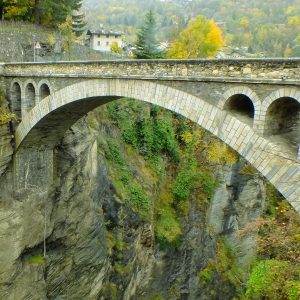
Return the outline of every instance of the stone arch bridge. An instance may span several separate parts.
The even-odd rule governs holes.
[[[128,97],[155,104],[182,115],[198,124],[216,136],[236,151],[264,175],[300,214],[300,157],[299,153],[300,135],[300,59],[246,59],[242,60],[145,60],[43,63],[16,63],[0,65],[0,76],[9,98],[9,105],[19,120],[14,124],[15,136],[14,172],[15,189],[20,191],[35,187],[38,181],[39,189],[49,186],[55,176],[53,160],[53,150],[68,128],[81,117],[94,108],[108,102],[119,98]]]

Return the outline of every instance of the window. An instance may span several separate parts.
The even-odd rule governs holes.
[[[106,46],[109,46],[109,42],[106,42]]]
[[[109,38],[109,35],[106,35],[106,38]]]
[[[98,40],[97,45],[100,46],[100,41],[99,42]]]
[[[100,34],[98,34],[98,38],[100,38]]]

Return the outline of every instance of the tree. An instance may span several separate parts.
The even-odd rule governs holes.
[[[34,0],[3,0],[3,4],[4,17],[5,19],[24,20],[30,20],[32,11],[32,7],[34,3]]]
[[[59,25],[59,31],[63,38],[63,46],[64,50],[68,55],[70,60],[71,53],[71,49],[75,41],[76,36],[75,35],[72,29],[72,17],[70,16],[68,16],[65,22]]]
[[[112,52],[119,54],[122,52],[122,49],[121,49],[116,41],[114,41],[111,43],[111,47],[110,48]]]
[[[65,21],[66,17],[71,14],[72,10],[81,8],[82,0],[59,0],[61,1],[53,0],[2,0],[0,3],[0,15],[1,13],[1,9],[4,19],[11,19],[16,20],[29,21],[39,25],[44,25],[54,27]]]
[[[170,58],[199,58],[214,57],[217,52],[225,43],[223,38],[221,29],[218,26],[213,20],[208,20],[203,16],[198,16],[197,18],[189,22],[188,26],[181,32],[179,38],[174,41],[169,51],[167,56]]]
[[[85,17],[84,13],[78,10],[74,10],[72,13],[72,29],[75,34],[77,37],[82,35],[85,30],[86,23],[84,19]]]
[[[159,50],[159,44],[155,37],[156,25],[155,19],[153,14],[150,10],[146,15],[145,19],[145,23],[142,27],[137,33],[137,39],[135,43],[136,50],[134,53],[135,57],[139,59],[147,59],[162,58],[163,54],[161,50]]]

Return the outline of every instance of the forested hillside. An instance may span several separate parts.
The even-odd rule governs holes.
[[[67,15],[70,15],[73,9],[80,9],[82,0],[18,0],[2,0],[0,3],[0,19],[5,20],[11,20],[26,21],[34,23],[38,25],[42,25],[50,27],[55,27],[62,23],[66,20]]]
[[[300,56],[300,0],[294,0],[276,1],[268,0],[264,1],[254,0],[214,0],[210,1],[198,0],[180,0],[166,1],[152,0],[148,1],[130,0],[85,0],[83,3],[88,10],[87,19],[91,26],[96,27],[102,24],[107,27],[124,31],[129,41],[134,41],[136,29],[142,24],[145,13],[152,8],[154,12],[157,20],[159,37],[161,41],[172,40],[187,24],[190,19],[198,15],[203,15],[214,20],[219,23],[225,34],[228,45],[242,47],[248,47],[251,52],[263,52],[268,56]]]

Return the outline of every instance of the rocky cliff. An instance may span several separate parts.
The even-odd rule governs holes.
[[[158,203],[168,197],[170,178],[175,176],[174,166],[165,156],[161,158],[168,172],[162,173],[153,172],[148,160],[142,155],[124,144],[119,145],[133,179],[151,199],[151,206],[146,215],[128,199],[118,181],[114,164],[116,159],[109,141],[122,139],[120,131],[110,119],[106,108],[100,108],[81,120],[68,131],[64,139],[55,151],[57,167],[55,185],[48,194],[33,194],[13,196],[10,169],[2,177],[0,211],[0,299],[186,299],[230,299],[236,294],[236,286],[233,280],[217,275],[207,280],[207,269],[214,264],[218,267],[218,255],[225,255],[230,261],[226,271],[233,272],[232,265],[245,266],[251,261],[255,245],[255,233],[250,233],[240,239],[237,232],[262,213],[265,199],[264,182],[256,175],[245,171],[245,162],[238,161],[231,165],[214,165],[218,183],[213,191],[210,201],[199,202],[203,197],[201,189],[197,188],[190,194],[188,207],[175,218],[180,223],[180,237],[167,242],[159,238],[162,231],[173,232],[179,225],[171,222],[158,226],[159,218],[167,208]],[[136,196],[139,201],[142,197],[138,188],[131,195],[131,200]],[[231,257],[224,252],[225,243],[235,255]],[[161,207],[158,214],[155,206]],[[122,173],[126,166],[122,163]],[[146,115],[151,113],[146,108]]]

